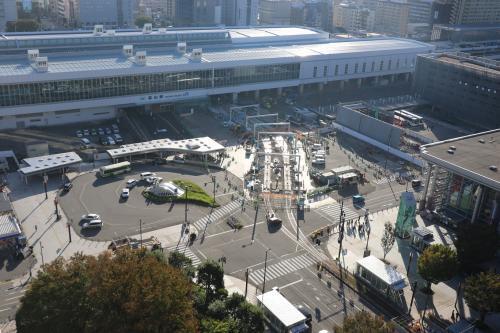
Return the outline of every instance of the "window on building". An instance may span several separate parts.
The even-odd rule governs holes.
[[[392,64],[392,60],[389,60],[388,63],[388,70],[391,70]]]
[[[323,77],[326,77],[327,75],[328,70],[328,66],[324,66],[323,71]]]
[[[348,74],[348,64],[346,64],[344,68],[344,74]]]
[[[338,74],[339,65],[335,65],[335,69],[334,74],[336,77]]]
[[[383,69],[384,62],[383,59],[380,63],[379,70],[382,71]]]
[[[396,69],[399,69],[400,63],[399,59],[397,59],[396,65]]]
[[[358,63],[356,63],[355,66],[354,73],[358,73]]]
[[[375,61],[373,61],[371,67],[371,72],[374,72],[375,70]]]
[[[366,63],[363,63],[362,68],[362,72],[365,73],[366,69]]]
[[[316,78],[317,76],[317,66],[314,66],[313,71],[313,77]]]

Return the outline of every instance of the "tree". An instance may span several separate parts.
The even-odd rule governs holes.
[[[428,282],[427,292],[430,292],[431,283],[437,283],[449,280],[456,274],[458,268],[458,264],[456,252],[450,247],[440,244],[436,244],[430,246],[425,249],[418,259],[417,266],[419,274]]]
[[[387,221],[384,225],[384,232],[381,239],[381,244],[384,254],[383,259],[385,260],[386,256],[388,253],[392,248],[395,242],[395,231],[393,226],[391,223]]]
[[[360,311],[345,317],[343,323],[343,327],[335,326],[333,330],[336,333],[394,333],[394,328],[392,324],[384,321],[381,317],[372,315],[365,311]]]
[[[479,312],[480,316],[480,322],[483,323],[487,314],[491,312],[500,312],[500,274],[489,272],[487,273],[483,272],[466,279],[464,287],[464,299],[469,307]]]
[[[191,284],[180,271],[158,260],[155,256],[145,255],[145,250],[122,250],[114,254],[106,253],[96,257],[77,254],[68,260],[60,258],[42,268],[22,299],[20,307],[16,315],[17,332],[112,332],[197,332],[198,325],[191,297]]]
[[[19,19],[21,20],[7,22],[6,29],[7,32],[22,32],[37,31],[39,28],[39,24],[36,20],[30,19]]]
[[[474,271],[477,265],[486,261],[493,259],[497,250],[498,238],[494,225],[480,224],[461,224],[458,230],[455,244],[458,260],[462,269],[467,272]]]
[[[215,298],[220,289],[224,289],[224,272],[222,266],[218,263],[213,260],[206,260],[198,267],[198,271],[197,282],[205,289],[206,295],[206,301],[209,302]]]
[[[151,17],[145,16],[138,16],[135,20],[135,24],[136,26],[141,28],[147,23],[151,23],[153,22]]]
[[[174,267],[181,270],[187,277],[191,279],[195,277],[195,269],[192,263],[192,260],[182,253],[181,253],[177,251],[174,251],[169,254],[168,261],[169,264]]]

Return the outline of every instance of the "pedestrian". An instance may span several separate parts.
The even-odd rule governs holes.
[[[35,233],[37,230],[37,225],[35,225]]]

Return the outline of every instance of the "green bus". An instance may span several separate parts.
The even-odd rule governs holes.
[[[105,166],[101,167],[100,166],[99,173],[102,178],[103,177],[113,176],[127,172],[131,172],[131,166],[130,162],[127,161]]]

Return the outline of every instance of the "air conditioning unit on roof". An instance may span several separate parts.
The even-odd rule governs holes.
[[[103,25],[94,25],[93,33],[95,36],[99,36],[103,34],[104,30],[104,29]]]
[[[187,45],[186,42],[178,42],[177,45],[177,52],[183,54],[185,54],[187,49]]]
[[[47,72],[48,70],[48,58],[46,57],[38,57],[35,59],[34,66],[35,70],[38,72]]]
[[[143,34],[150,34],[152,31],[152,24],[150,23],[145,23],[143,27]]]
[[[122,48],[123,54],[127,57],[132,57],[133,55],[133,45],[123,45],[123,50]]]
[[[191,60],[196,61],[201,61],[202,57],[202,49],[200,48],[195,48],[197,49],[193,49],[191,55]]]
[[[27,52],[27,56],[30,62],[34,62],[39,55],[39,50],[37,49],[29,49]]]
[[[139,65],[146,65],[146,51],[137,51],[135,57],[135,63]]]
[[[115,35],[116,31],[114,30],[110,30],[112,29],[106,31],[106,35],[111,36]]]

